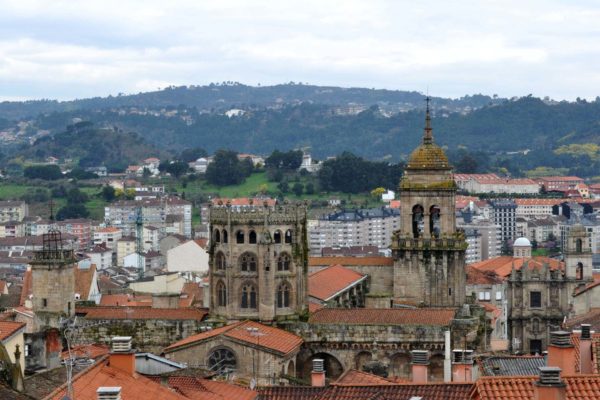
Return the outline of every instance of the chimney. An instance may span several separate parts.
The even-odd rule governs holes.
[[[566,400],[566,385],[561,379],[561,368],[550,366],[548,367],[539,367],[540,373],[539,380],[535,382],[534,391],[534,400]]]
[[[455,349],[453,351],[452,374],[452,382],[472,382],[472,366],[473,362],[472,358],[473,354],[473,350],[467,350]]]
[[[313,359],[313,368],[311,374],[311,386],[320,387],[325,387],[325,380],[324,359]]]
[[[97,400],[121,400],[121,387],[99,387],[96,392],[97,394]]]
[[[555,331],[550,333],[550,343],[548,347],[548,352],[547,365],[553,367],[557,367],[567,375],[575,375],[575,366],[576,362],[575,355],[575,349],[571,342],[571,333],[567,331]]]
[[[130,375],[135,374],[135,354],[132,350],[132,336],[118,336],[112,338],[112,346],[109,358],[109,365],[113,368],[119,369]]]
[[[416,384],[420,384],[427,383],[428,379],[429,354],[427,350],[412,350],[411,353],[412,377],[412,382]]]
[[[591,335],[591,325],[587,324],[581,324],[580,349],[580,366],[579,370],[581,374],[593,374],[592,346]]]

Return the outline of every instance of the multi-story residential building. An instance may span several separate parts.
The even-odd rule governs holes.
[[[148,251],[152,250],[157,251],[159,250],[159,243],[160,237],[158,228],[150,225],[144,225],[143,228],[143,243],[144,251]]]
[[[377,246],[379,248],[387,248],[391,243],[392,232],[400,228],[400,213],[399,209],[383,208],[346,210],[324,215],[319,220],[308,220],[308,231],[311,255],[320,255],[322,248],[327,247]]]
[[[98,245],[83,253],[89,257],[92,264],[95,264],[98,270],[103,270],[112,266],[113,264],[113,251],[105,246],[103,245]]]
[[[117,241],[117,264],[120,268],[124,266],[124,258],[129,255],[136,252],[136,244],[137,246],[136,238],[132,236],[125,236]]]
[[[499,199],[490,201],[492,208],[492,219],[496,225],[500,225],[500,239],[504,244],[504,242],[516,239],[516,210],[517,206],[514,200],[506,199]]]
[[[536,219],[546,218],[552,215],[554,206],[564,201],[561,199],[548,199],[531,198],[527,199],[516,199],[514,200],[517,206],[516,211],[516,217],[519,218],[531,219],[538,218]]]
[[[455,174],[454,178],[461,189],[470,193],[501,193],[508,194],[512,193],[529,194],[534,194],[539,193],[539,184],[533,180],[528,178],[516,179],[504,178],[500,177],[495,174]]]
[[[105,223],[110,226],[116,227],[122,230],[125,235],[131,236],[135,234],[136,230],[136,222],[138,218],[138,212],[141,212],[141,219],[144,225],[150,225],[156,227],[162,232],[167,231],[169,220],[174,221],[179,221],[177,227],[182,232],[173,232],[182,234],[187,237],[191,237],[192,231],[191,223],[192,219],[192,206],[190,202],[175,196],[165,196],[160,198],[137,201],[119,201],[111,204],[105,207]]]
[[[579,184],[584,184],[584,179],[574,176],[550,176],[548,177],[541,177],[537,179],[538,184],[543,187],[545,191],[559,191],[563,192],[576,189]]]
[[[523,236],[527,237],[530,241],[536,241],[537,243],[541,243],[545,242],[554,235],[555,239],[560,237],[560,225],[559,227],[560,220],[565,218],[558,217],[556,216],[554,217],[549,217],[542,219],[536,219],[530,220],[526,222],[527,227],[525,232]]]
[[[485,260],[499,256],[501,252],[500,227],[490,220],[488,219],[482,219],[476,218],[467,223],[458,221],[457,227],[465,230],[466,233],[469,230],[476,230],[479,235],[479,241],[472,244],[474,245],[479,245],[478,253],[481,260]],[[467,263],[476,262],[467,260]],[[469,249],[467,249],[467,258],[469,253]]]
[[[25,217],[23,221],[24,225],[24,232],[25,236],[36,236],[48,233],[55,222],[47,219],[43,219],[38,216],[33,217]]]
[[[62,233],[67,233],[73,235],[77,237],[79,241],[79,247],[82,249],[86,249],[92,247],[92,225],[93,221],[89,219],[67,219],[67,220],[56,222],[56,228]]]
[[[0,222],[15,221],[21,221],[28,216],[29,209],[27,204],[25,201],[9,200],[4,201],[0,201]]]
[[[9,237],[18,237],[25,236],[25,226],[22,222],[18,221],[5,221],[0,223],[0,238]]]
[[[93,243],[95,246],[104,244],[108,248],[114,250],[116,249],[118,240],[122,237],[123,233],[122,233],[121,229],[114,227],[105,227],[107,228],[102,228],[94,232],[93,237]]]
[[[465,239],[468,245],[466,252],[465,261],[468,264],[478,262],[482,260],[481,255],[481,233],[477,229],[471,228],[464,229],[465,235]]]

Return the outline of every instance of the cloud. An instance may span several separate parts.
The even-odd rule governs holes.
[[[180,1],[68,1],[0,0],[0,99],[19,98],[55,98],[64,99],[152,90],[169,85],[198,84],[230,80],[253,84],[270,84],[293,81],[350,86],[380,87],[423,91],[427,86],[437,95],[456,97],[479,92],[507,96],[532,94],[557,98],[595,97],[600,83],[600,74],[596,72],[600,59],[600,6],[582,1],[566,2],[543,1],[519,2],[430,1],[426,3],[410,1],[220,1],[216,2]]]

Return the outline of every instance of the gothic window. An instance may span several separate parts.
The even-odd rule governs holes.
[[[240,230],[239,229],[236,233],[236,243],[239,244],[243,244],[244,242],[244,232]]]
[[[241,308],[246,309],[257,309],[257,294],[254,285],[249,284],[242,287]]]
[[[286,308],[290,306],[290,289],[288,284],[287,283],[284,283],[280,284],[277,290],[277,307],[280,308]]]
[[[581,253],[582,251],[582,241],[581,239],[577,239],[576,242],[576,251],[577,253]]]
[[[578,262],[576,269],[576,279],[581,280],[583,279],[583,264],[580,262]]]
[[[218,243],[221,241],[221,237],[220,232],[218,229],[215,229],[214,232],[214,240],[217,244]]]
[[[412,225],[413,237],[416,238],[422,237],[423,233],[423,227],[424,211],[422,205],[415,205],[412,209]]]
[[[223,230],[222,233],[222,239],[223,243],[228,243],[228,234],[227,230]]]
[[[257,242],[257,235],[255,231],[254,230],[250,230],[249,235],[249,243],[252,244],[256,244]]]
[[[217,270],[224,270],[226,267],[226,259],[223,253],[222,252],[218,252],[215,257],[215,265]]]
[[[208,366],[210,371],[220,373],[228,373],[232,372],[236,370],[236,358],[233,352],[228,349],[222,348],[214,351],[209,355],[208,362]]]
[[[217,286],[217,305],[221,307],[226,306],[227,302],[227,296],[225,284],[222,281],[218,281]]]
[[[255,255],[251,253],[244,253],[240,256],[239,261],[239,263],[241,271],[248,272],[256,272],[257,268],[257,260]]]
[[[291,258],[290,257],[287,253],[281,253],[278,258],[277,261],[277,270],[280,271],[289,271]]]
[[[274,233],[273,237],[274,243],[282,243],[282,234],[280,230],[276,230]]]
[[[292,243],[292,232],[291,230],[287,230],[285,234],[285,243],[290,244]]]
[[[431,235],[432,237],[439,238],[441,230],[440,209],[439,207],[434,205],[430,209],[430,227],[429,225]]]

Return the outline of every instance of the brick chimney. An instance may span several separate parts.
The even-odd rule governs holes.
[[[580,349],[580,361],[579,370],[581,374],[593,374],[592,344],[591,335],[591,325],[587,324],[581,324]]]
[[[326,382],[325,381],[324,359],[313,359],[313,368],[311,374],[311,386],[320,387],[324,387]]]
[[[97,400],[121,400],[121,387],[99,387],[96,392],[97,394]]]
[[[566,400],[566,385],[561,379],[561,368],[550,366],[548,367],[539,367],[540,372],[539,379],[534,385],[534,400]]]
[[[547,365],[553,367],[558,367],[566,375],[574,375],[576,362],[575,355],[575,349],[571,342],[571,333],[567,331],[555,331],[550,333],[550,343],[548,347],[548,352]]]
[[[109,358],[109,363],[110,367],[121,370],[130,375],[135,374],[135,354],[132,350],[132,336],[118,336],[112,338],[112,346]]]
[[[452,369],[452,382],[472,382],[472,375],[473,359],[472,361],[473,350],[466,350],[457,349],[453,350]]]
[[[425,350],[412,350],[411,353],[412,377],[412,382],[416,384],[427,383],[428,379],[429,351]]]

